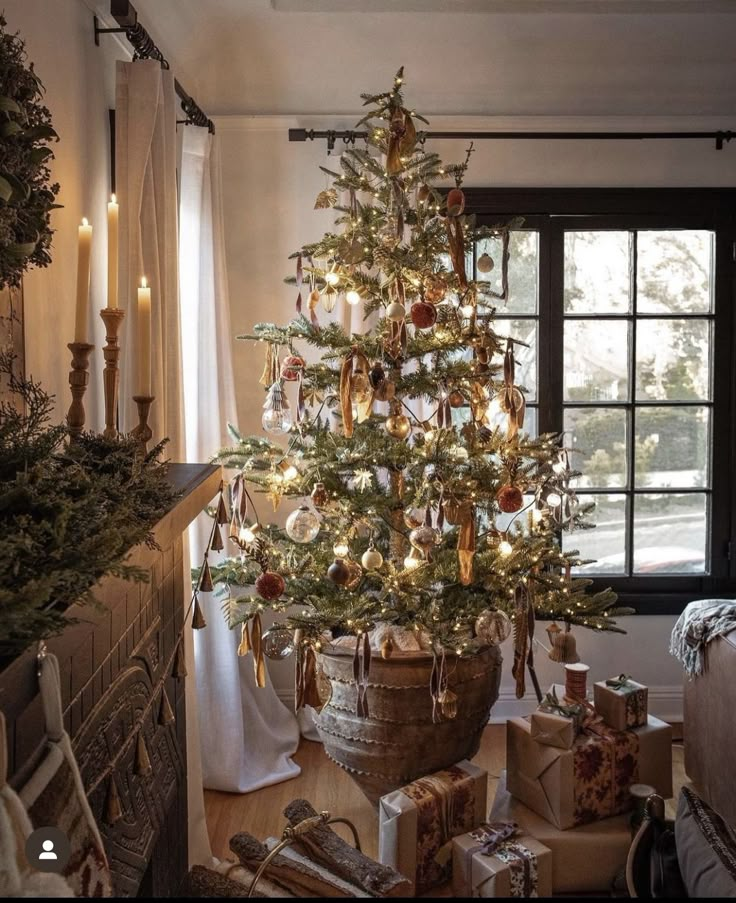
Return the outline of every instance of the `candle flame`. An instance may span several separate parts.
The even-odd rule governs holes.
[[[141,279],[141,288],[146,288],[147,286],[147,280],[145,276],[144,275]]]
[[[112,192],[111,197],[111,202],[112,204],[116,204],[117,202],[116,194]]]
[[[84,217],[82,219],[82,226],[86,227],[89,226],[88,218]]]

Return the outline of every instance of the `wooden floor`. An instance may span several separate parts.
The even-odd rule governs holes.
[[[295,798],[306,798],[319,810],[327,809],[334,815],[340,815],[354,822],[358,830],[364,852],[373,858],[377,857],[378,824],[377,813],[348,775],[326,757],[320,744],[303,740],[295,757],[303,772],[298,777],[248,794],[234,794],[212,791],[205,791],[205,807],[213,854],[219,858],[233,858],[228,845],[231,835],[244,830],[261,839],[280,835],[286,822],[282,813],[286,805]],[[473,761],[487,770],[489,775],[488,799],[490,804],[494,797],[498,777],[505,764],[505,725],[489,725],[484,732],[480,751]],[[685,778],[681,742],[676,740],[673,749],[673,775],[676,800]],[[675,738],[682,735],[675,729]]]

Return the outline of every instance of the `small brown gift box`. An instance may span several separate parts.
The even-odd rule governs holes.
[[[497,825],[481,826],[477,830],[453,839],[453,861],[452,888],[454,897],[492,898],[529,897],[549,897],[552,893],[552,855],[550,850],[537,839],[521,831],[495,846],[492,852],[484,853],[484,842],[487,836],[486,828],[495,829]]]
[[[461,761],[455,765],[418,780],[381,798],[379,802],[379,861],[394,868],[411,881],[414,893],[422,893],[449,880],[452,872],[452,838],[477,828],[487,816],[487,772],[467,761]]]
[[[583,706],[567,703],[564,698],[564,688],[552,684],[544,701],[530,717],[531,735],[536,742],[561,749],[570,749],[581,728],[585,712]]]
[[[539,744],[531,737],[531,725],[527,719],[511,718],[507,724],[507,777],[509,793],[562,830],[627,811],[632,805],[629,787],[635,783],[649,784],[666,799],[672,795],[671,726],[650,716],[646,726],[630,731],[619,732],[599,723],[585,730],[575,741],[571,749],[565,750]]]
[[[609,681],[595,682],[594,687],[594,704],[596,712],[601,716],[606,724],[615,729],[621,731],[642,726],[647,723],[648,707],[648,689],[649,688],[621,674],[619,678],[613,678]]]
[[[506,788],[506,773],[502,771],[489,817],[491,821],[514,821],[524,834],[533,836],[552,851],[552,892],[556,894],[589,893],[610,893],[611,882],[625,867],[631,842],[630,814],[623,814],[567,830],[560,830],[535,813],[509,793]]]

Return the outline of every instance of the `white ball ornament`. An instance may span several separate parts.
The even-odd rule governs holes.
[[[312,542],[318,535],[320,528],[320,522],[318,517],[306,506],[302,506],[290,514],[286,520],[285,529],[288,536],[295,542],[303,544]]]
[[[363,554],[361,558],[361,564],[365,570],[370,571],[379,570],[383,564],[383,556],[372,543],[367,550]]]

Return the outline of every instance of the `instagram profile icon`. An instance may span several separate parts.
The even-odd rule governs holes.
[[[70,845],[67,836],[59,829],[52,826],[38,828],[32,832],[26,841],[25,850],[27,862],[31,868],[42,872],[63,873],[70,857]]]

